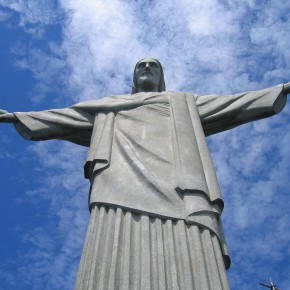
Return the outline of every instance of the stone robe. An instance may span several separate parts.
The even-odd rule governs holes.
[[[241,124],[270,116],[281,111],[286,103],[286,97],[282,92],[282,84],[269,89],[232,95],[198,95],[190,93],[174,92],[141,93],[108,97],[76,104],[68,108],[15,114],[19,121],[14,126],[25,139],[37,140],[59,139],[90,147],[85,165],[85,177],[90,179],[91,185],[89,203],[90,209],[96,204],[111,205],[135,212],[167,219],[183,220],[188,224],[194,224],[208,229],[218,237],[227,269],[230,263],[220,219],[223,208],[223,202],[213,166],[206,142],[205,137],[237,126]]]

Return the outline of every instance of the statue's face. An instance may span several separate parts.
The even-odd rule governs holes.
[[[158,88],[160,80],[161,74],[161,70],[158,63],[155,59],[149,58],[147,58],[143,60],[137,65],[135,73],[137,85],[139,89],[139,91],[158,91]]]

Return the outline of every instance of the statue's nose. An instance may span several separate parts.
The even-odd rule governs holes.
[[[150,64],[148,63],[146,63],[145,70],[150,70]]]

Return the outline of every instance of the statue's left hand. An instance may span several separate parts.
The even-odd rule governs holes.
[[[13,113],[10,113],[4,110],[0,109],[0,123],[16,123],[17,119]]]
[[[285,84],[284,83],[283,91],[285,95],[286,95],[290,94],[290,82],[289,82]]]

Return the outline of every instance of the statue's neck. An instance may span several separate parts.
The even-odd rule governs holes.
[[[138,93],[141,92],[158,92],[158,86],[152,86],[154,85],[150,86],[152,85],[147,85],[145,86],[139,86],[137,91]]]
[[[147,88],[141,89],[143,88],[138,88],[137,93],[145,93],[158,92],[158,89],[153,89]]]

